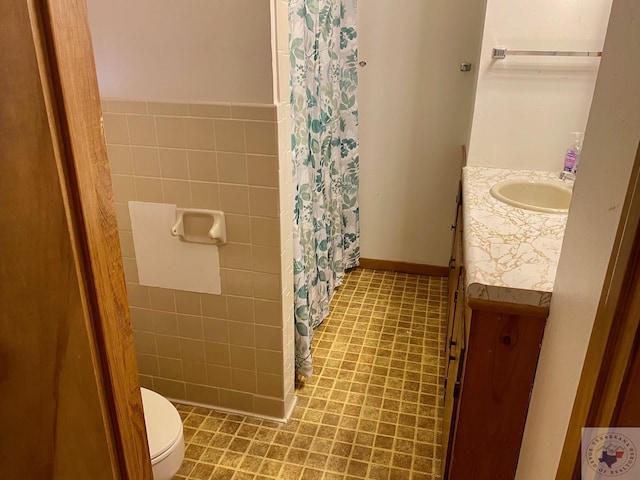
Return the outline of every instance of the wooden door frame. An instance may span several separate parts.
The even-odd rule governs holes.
[[[640,190],[640,147],[639,143],[612,253],[594,323],[557,473],[556,480],[579,479],[581,475],[581,427],[637,426],[628,424],[627,406],[631,395],[638,395],[639,388],[631,388],[631,378],[637,378],[640,358]]]
[[[83,300],[89,315],[87,324],[94,361],[94,367],[111,436],[115,468],[121,479],[151,479],[152,475],[144,419],[138,372],[121,256],[108,160],[102,122],[101,106],[85,0],[26,0],[29,8],[41,79],[51,130],[57,137],[61,150],[56,153],[60,181],[66,197],[65,204],[71,239],[76,255],[77,274],[83,289]]]

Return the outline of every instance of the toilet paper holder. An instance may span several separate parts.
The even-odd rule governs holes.
[[[224,212],[220,211],[203,209],[176,208],[176,222],[171,229],[171,234],[180,238],[181,241],[206,244],[218,245],[222,245],[227,242],[226,231],[226,225]]]

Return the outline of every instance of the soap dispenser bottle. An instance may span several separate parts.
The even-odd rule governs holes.
[[[572,135],[574,135],[574,142],[566,151],[564,159],[564,164],[563,171],[575,174],[577,170],[580,158],[581,150],[582,138],[582,132],[572,132]]]

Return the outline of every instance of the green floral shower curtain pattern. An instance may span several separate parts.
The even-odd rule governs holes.
[[[289,0],[293,174],[294,208],[295,225],[293,238],[296,354],[296,370],[299,375],[308,376],[312,374],[311,342],[314,330],[327,315],[334,289],[342,283],[345,269],[357,266],[359,262],[358,155],[357,65],[356,0]]]

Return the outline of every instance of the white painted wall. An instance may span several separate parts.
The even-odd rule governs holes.
[[[273,71],[272,66],[270,0],[88,0],[90,23],[101,97],[140,100],[253,103],[273,103]]]
[[[516,480],[554,479],[558,465],[596,311],[603,289],[604,281],[640,136],[640,63],[629,60],[637,57],[637,47],[640,43],[640,4],[635,0],[614,0],[605,48],[587,128],[582,160],[569,216],[552,299],[550,316],[546,328],[525,431]]]
[[[474,62],[479,50],[485,2],[460,0],[429,2],[418,0],[366,0],[358,3],[359,58],[369,63],[359,71],[360,157],[360,188],[361,256],[368,258],[445,266],[449,260],[451,240],[450,226],[454,218],[456,188],[460,172],[461,146],[467,142],[475,74],[459,72],[459,63],[465,61]]]
[[[537,0],[488,0],[470,142],[469,164],[507,168],[558,171],[562,169],[565,149],[573,142],[571,132],[585,129],[599,62],[597,58],[508,57],[502,60],[492,60],[492,47],[501,46],[516,50],[557,50],[598,51],[602,48],[612,0]]]

